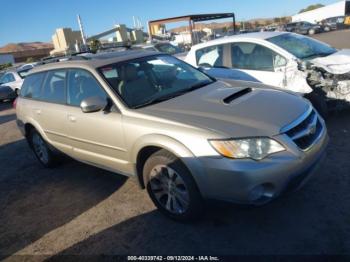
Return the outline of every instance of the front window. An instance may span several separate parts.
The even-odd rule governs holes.
[[[94,77],[88,72],[84,70],[80,69],[71,69],[68,74],[67,89],[67,104],[74,106],[79,106],[84,99],[95,96],[98,96],[107,100],[107,96],[105,92]],[[110,77],[113,75],[109,75]]]
[[[213,82],[211,78],[187,64],[173,57],[165,55],[159,55],[157,56],[151,56],[128,61],[105,66],[99,69],[105,79],[109,84],[119,95],[130,108],[137,108],[164,101],[209,84]]]
[[[216,46],[212,46],[201,49],[196,51],[196,58],[198,66],[207,67],[223,67],[223,45],[214,45]]]
[[[17,72],[19,76],[23,79],[29,74],[29,71],[33,68],[28,68],[30,69],[22,70]]]
[[[327,45],[315,40],[311,38],[296,34],[283,34],[268,39],[266,40],[284,49],[295,56],[300,59],[309,59],[323,56],[327,56],[336,52],[337,50]]]

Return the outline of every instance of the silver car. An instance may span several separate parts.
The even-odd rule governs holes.
[[[16,103],[17,123],[39,161],[48,168],[57,163],[58,151],[79,161],[121,174],[136,178],[142,188],[146,188],[154,204],[165,214],[177,220],[187,220],[199,217],[205,199],[215,199],[253,205],[265,204],[283,193],[300,187],[308,178],[319,162],[325,150],[328,138],[324,122],[308,101],[299,96],[280,91],[258,83],[238,81],[221,82],[210,77],[186,63],[166,54],[140,51],[126,51],[73,59],[69,61],[49,64],[35,68],[26,78]]]

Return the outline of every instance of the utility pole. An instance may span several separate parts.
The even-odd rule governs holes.
[[[86,39],[83,27],[80,16],[78,13],[77,17],[80,30],[83,44],[84,46],[85,49],[87,45],[86,40]]]

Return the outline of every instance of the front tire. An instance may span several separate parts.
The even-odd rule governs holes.
[[[192,221],[199,218],[203,210],[203,200],[195,182],[191,174],[184,164],[182,163],[180,159],[165,150],[160,150],[151,155],[144,165],[143,172],[144,181],[149,195],[151,199],[158,209],[165,215],[175,220],[182,221]]]
[[[36,157],[43,166],[49,168],[54,167],[57,163],[57,157],[53,151],[50,148],[47,143],[38,132],[34,129],[32,129],[29,134],[28,139],[28,141]]]

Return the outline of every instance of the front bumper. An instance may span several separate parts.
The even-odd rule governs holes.
[[[266,203],[279,196],[284,192],[296,189],[305,183],[314,172],[324,156],[326,147],[328,143],[328,137],[325,126],[323,132],[311,148],[306,151],[302,151],[288,138],[284,135],[278,136],[278,140],[283,142],[286,146],[287,150],[270,156],[260,161],[256,161],[248,159],[240,160],[234,160],[221,157],[219,158],[205,157],[199,159],[200,165],[191,170],[195,175],[195,179],[204,198],[228,201],[243,204],[253,204],[258,205]]]

